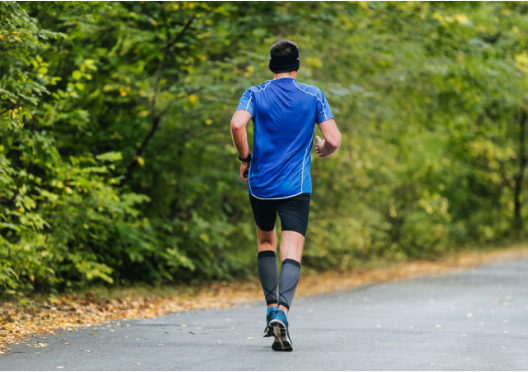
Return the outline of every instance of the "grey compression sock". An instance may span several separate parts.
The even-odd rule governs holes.
[[[285,259],[282,264],[279,281],[279,304],[289,309],[290,307],[296,290],[300,275],[300,262],[296,261],[292,259]]]
[[[276,259],[276,255],[274,251],[260,251],[258,255],[257,263],[259,276],[264,293],[265,298],[268,305],[277,303],[277,295],[278,275],[278,271]]]

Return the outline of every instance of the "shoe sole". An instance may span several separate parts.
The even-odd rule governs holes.
[[[272,328],[268,325],[268,326],[265,331],[263,335],[263,337],[270,337],[274,336],[274,333]]]
[[[274,337],[275,335],[275,340],[272,345],[272,349],[275,351],[293,351],[292,343],[288,336],[286,327],[280,320],[274,320],[270,323],[269,327],[273,332]]]

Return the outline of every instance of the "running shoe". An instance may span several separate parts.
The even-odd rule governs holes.
[[[269,325],[269,324],[275,313],[276,311],[277,313],[277,307],[271,307],[272,310],[267,312],[266,321],[266,326],[264,332],[263,337],[269,337],[274,336],[273,330],[272,329]]]
[[[288,323],[285,312],[281,310],[277,310],[273,315],[271,320],[269,323],[269,327],[272,331],[275,339],[272,345],[272,349],[276,351],[293,351],[293,344],[289,335],[288,328]]]

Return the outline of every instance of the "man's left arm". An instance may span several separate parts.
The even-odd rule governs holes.
[[[249,147],[247,137],[247,125],[251,118],[250,112],[243,110],[237,110],[233,116],[231,123],[231,131],[234,144],[238,152],[240,158],[244,159],[248,158],[249,154]],[[240,179],[247,182],[248,173],[249,169],[250,161],[242,161],[240,169]]]

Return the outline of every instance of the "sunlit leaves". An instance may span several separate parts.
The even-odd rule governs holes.
[[[344,140],[341,149],[330,159],[313,158],[312,217],[303,261],[308,268],[355,267],[375,257],[393,260],[436,256],[467,242],[496,240],[511,233],[512,195],[519,178],[519,113],[526,109],[527,71],[525,5],[512,3],[431,3],[409,2],[309,3],[156,2],[24,3],[2,2],[1,8],[0,59],[0,259],[7,257],[16,270],[5,264],[0,269],[0,281],[8,289],[27,282],[27,287],[62,288],[96,281],[122,283],[137,279],[149,282],[199,278],[226,278],[253,274],[255,233],[245,185],[238,181],[236,155],[227,126],[243,90],[269,79],[268,48],[279,38],[293,39],[301,46],[301,68],[297,80],[320,87],[331,105]]]

